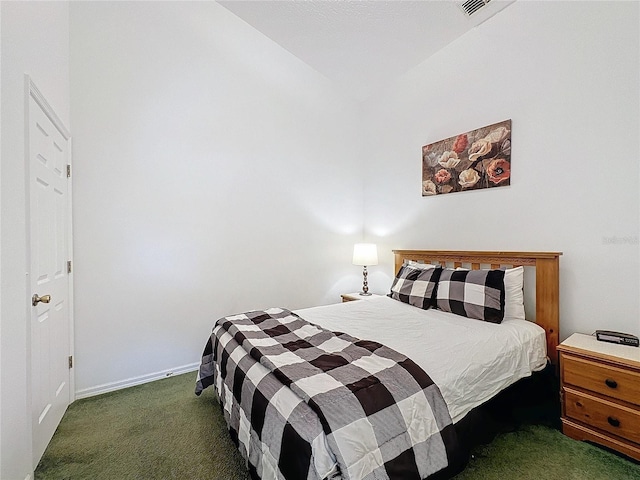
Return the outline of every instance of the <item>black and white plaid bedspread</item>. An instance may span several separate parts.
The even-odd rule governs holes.
[[[196,394],[214,383],[224,411],[232,438],[248,462],[252,476],[264,479],[314,479],[333,478],[356,479],[424,479],[446,467],[456,448],[455,432],[445,403],[438,388],[424,371],[408,358],[380,344],[325,330],[284,309],[269,309],[219,319],[205,348],[196,386]]]

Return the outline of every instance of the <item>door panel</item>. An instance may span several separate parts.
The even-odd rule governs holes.
[[[30,293],[40,296],[51,295],[48,303],[41,302],[32,307],[31,326],[31,387],[33,446],[33,462],[35,468],[70,402],[70,372],[68,362],[71,349],[70,338],[70,281],[66,266],[69,258],[69,180],[66,173],[69,156],[69,135],[40,94],[34,95],[30,91],[28,109],[28,137],[30,237]]]

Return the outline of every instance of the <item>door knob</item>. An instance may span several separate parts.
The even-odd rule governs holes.
[[[51,299],[51,295],[44,295],[41,297],[38,296],[38,294],[34,294],[32,298],[32,305],[35,306],[40,302],[45,303],[49,303]]]

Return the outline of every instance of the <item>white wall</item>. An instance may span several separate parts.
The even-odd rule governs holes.
[[[330,82],[214,2],[71,2],[71,80],[74,145],[74,224],[76,384],[80,397],[118,385],[121,381],[196,363],[216,318],[236,312],[277,305],[294,308],[339,301],[339,293],[357,288],[361,272],[349,263],[353,242],[362,240],[362,183],[357,168],[360,140],[357,104],[340,95]]]
[[[24,147],[25,137],[24,114],[24,73],[29,74],[62,120],[69,126],[69,41],[68,4],[64,2],[1,2],[1,54],[2,60],[1,83],[2,87],[1,108],[2,155],[0,196],[1,214],[0,226],[2,239],[0,247],[1,271],[0,307],[1,331],[0,344],[1,360],[2,408],[0,414],[0,446],[2,453],[0,468],[0,478],[21,480],[31,473],[31,418],[28,403],[27,358],[30,320],[29,303],[25,273],[28,269],[26,262],[26,203]]]
[[[517,2],[438,53],[363,104],[365,156],[368,174],[365,189],[367,238],[386,248],[418,248],[561,251],[561,336],[603,328],[640,333],[639,288],[639,87],[639,2]],[[432,197],[421,197],[421,146],[505,119],[512,119],[512,186]]]

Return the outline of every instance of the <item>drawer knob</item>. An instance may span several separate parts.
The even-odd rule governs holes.
[[[608,423],[612,426],[615,427],[619,427],[620,425],[620,421],[617,419],[613,417],[609,416],[607,419]]]
[[[605,382],[605,384],[609,387],[613,389],[613,388],[617,388],[617,384],[618,385],[616,381],[611,379],[606,379]]]

